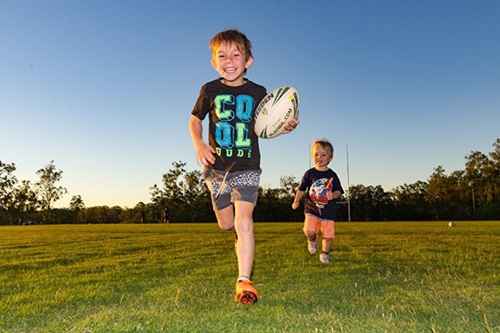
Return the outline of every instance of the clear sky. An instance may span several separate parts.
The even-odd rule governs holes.
[[[186,162],[188,171],[199,169],[188,129],[188,120],[201,86],[218,76],[210,64],[209,40],[223,28],[239,28],[252,40],[255,63],[246,76],[270,90],[282,85],[293,85],[299,92],[301,100],[300,126],[293,133],[270,140],[261,140],[263,174],[262,187],[278,188],[280,176],[295,176],[298,180],[310,165],[309,146],[314,139],[328,137],[335,146],[335,158],[331,165],[347,188],[346,151],[348,146],[351,185],[381,185],[387,192],[399,185],[426,180],[440,164],[447,173],[464,169],[466,155],[475,149],[488,154],[500,132],[500,1],[490,0],[386,0],[380,1],[348,0],[229,1],[209,0],[155,1],[57,0],[1,0],[0,5],[0,160],[5,163],[16,163],[18,180],[37,180],[36,171],[54,160],[56,167],[64,172],[61,184],[70,191],[55,207],[67,207],[72,195],[81,195],[86,206],[100,205],[134,207],[139,201],[150,202],[150,186],[161,183],[163,174],[170,170],[174,161]]]

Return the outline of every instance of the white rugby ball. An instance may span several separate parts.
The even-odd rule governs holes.
[[[267,139],[276,137],[282,134],[286,123],[293,118],[298,119],[299,113],[299,96],[297,91],[295,88],[288,86],[282,86],[272,91],[264,97],[257,107],[255,113],[255,132],[259,137]]]

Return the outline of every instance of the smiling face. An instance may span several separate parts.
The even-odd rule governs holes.
[[[212,53],[212,65],[216,71],[220,74],[223,79],[223,83],[230,86],[239,86],[244,84],[244,76],[247,69],[250,68],[253,63],[253,57],[249,56],[238,48],[235,43],[227,42],[223,42],[214,49]]]
[[[332,161],[333,157],[333,151],[327,147],[325,147],[318,143],[315,143],[312,147],[311,151],[311,155],[315,168],[320,171],[324,171],[328,170],[328,164]]]

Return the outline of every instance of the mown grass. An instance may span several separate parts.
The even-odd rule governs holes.
[[[251,306],[241,306],[233,302],[233,289],[237,272],[232,238],[212,224],[122,225],[88,225],[0,227],[0,332],[500,332],[500,279],[499,274],[500,222],[458,222],[456,228],[448,228],[446,222],[392,222],[388,223],[338,223],[331,256],[335,263],[331,265],[320,264],[317,256],[308,255],[301,223],[255,223],[256,252],[253,279],[259,292],[259,302]]]

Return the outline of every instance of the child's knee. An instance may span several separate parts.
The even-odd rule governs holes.
[[[235,229],[234,222],[230,222],[218,221],[218,225],[221,230],[230,232],[234,232]]]
[[[236,230],[238,234],[249,233],[253,233],[253,221],[249,219],[245,220],[237,221],[237,223],[235,225]]]
[[[311,238],[315,236],[316,234],[317,233],[313,230],[310,230],[304,229],[304,233],[307,237]]]

